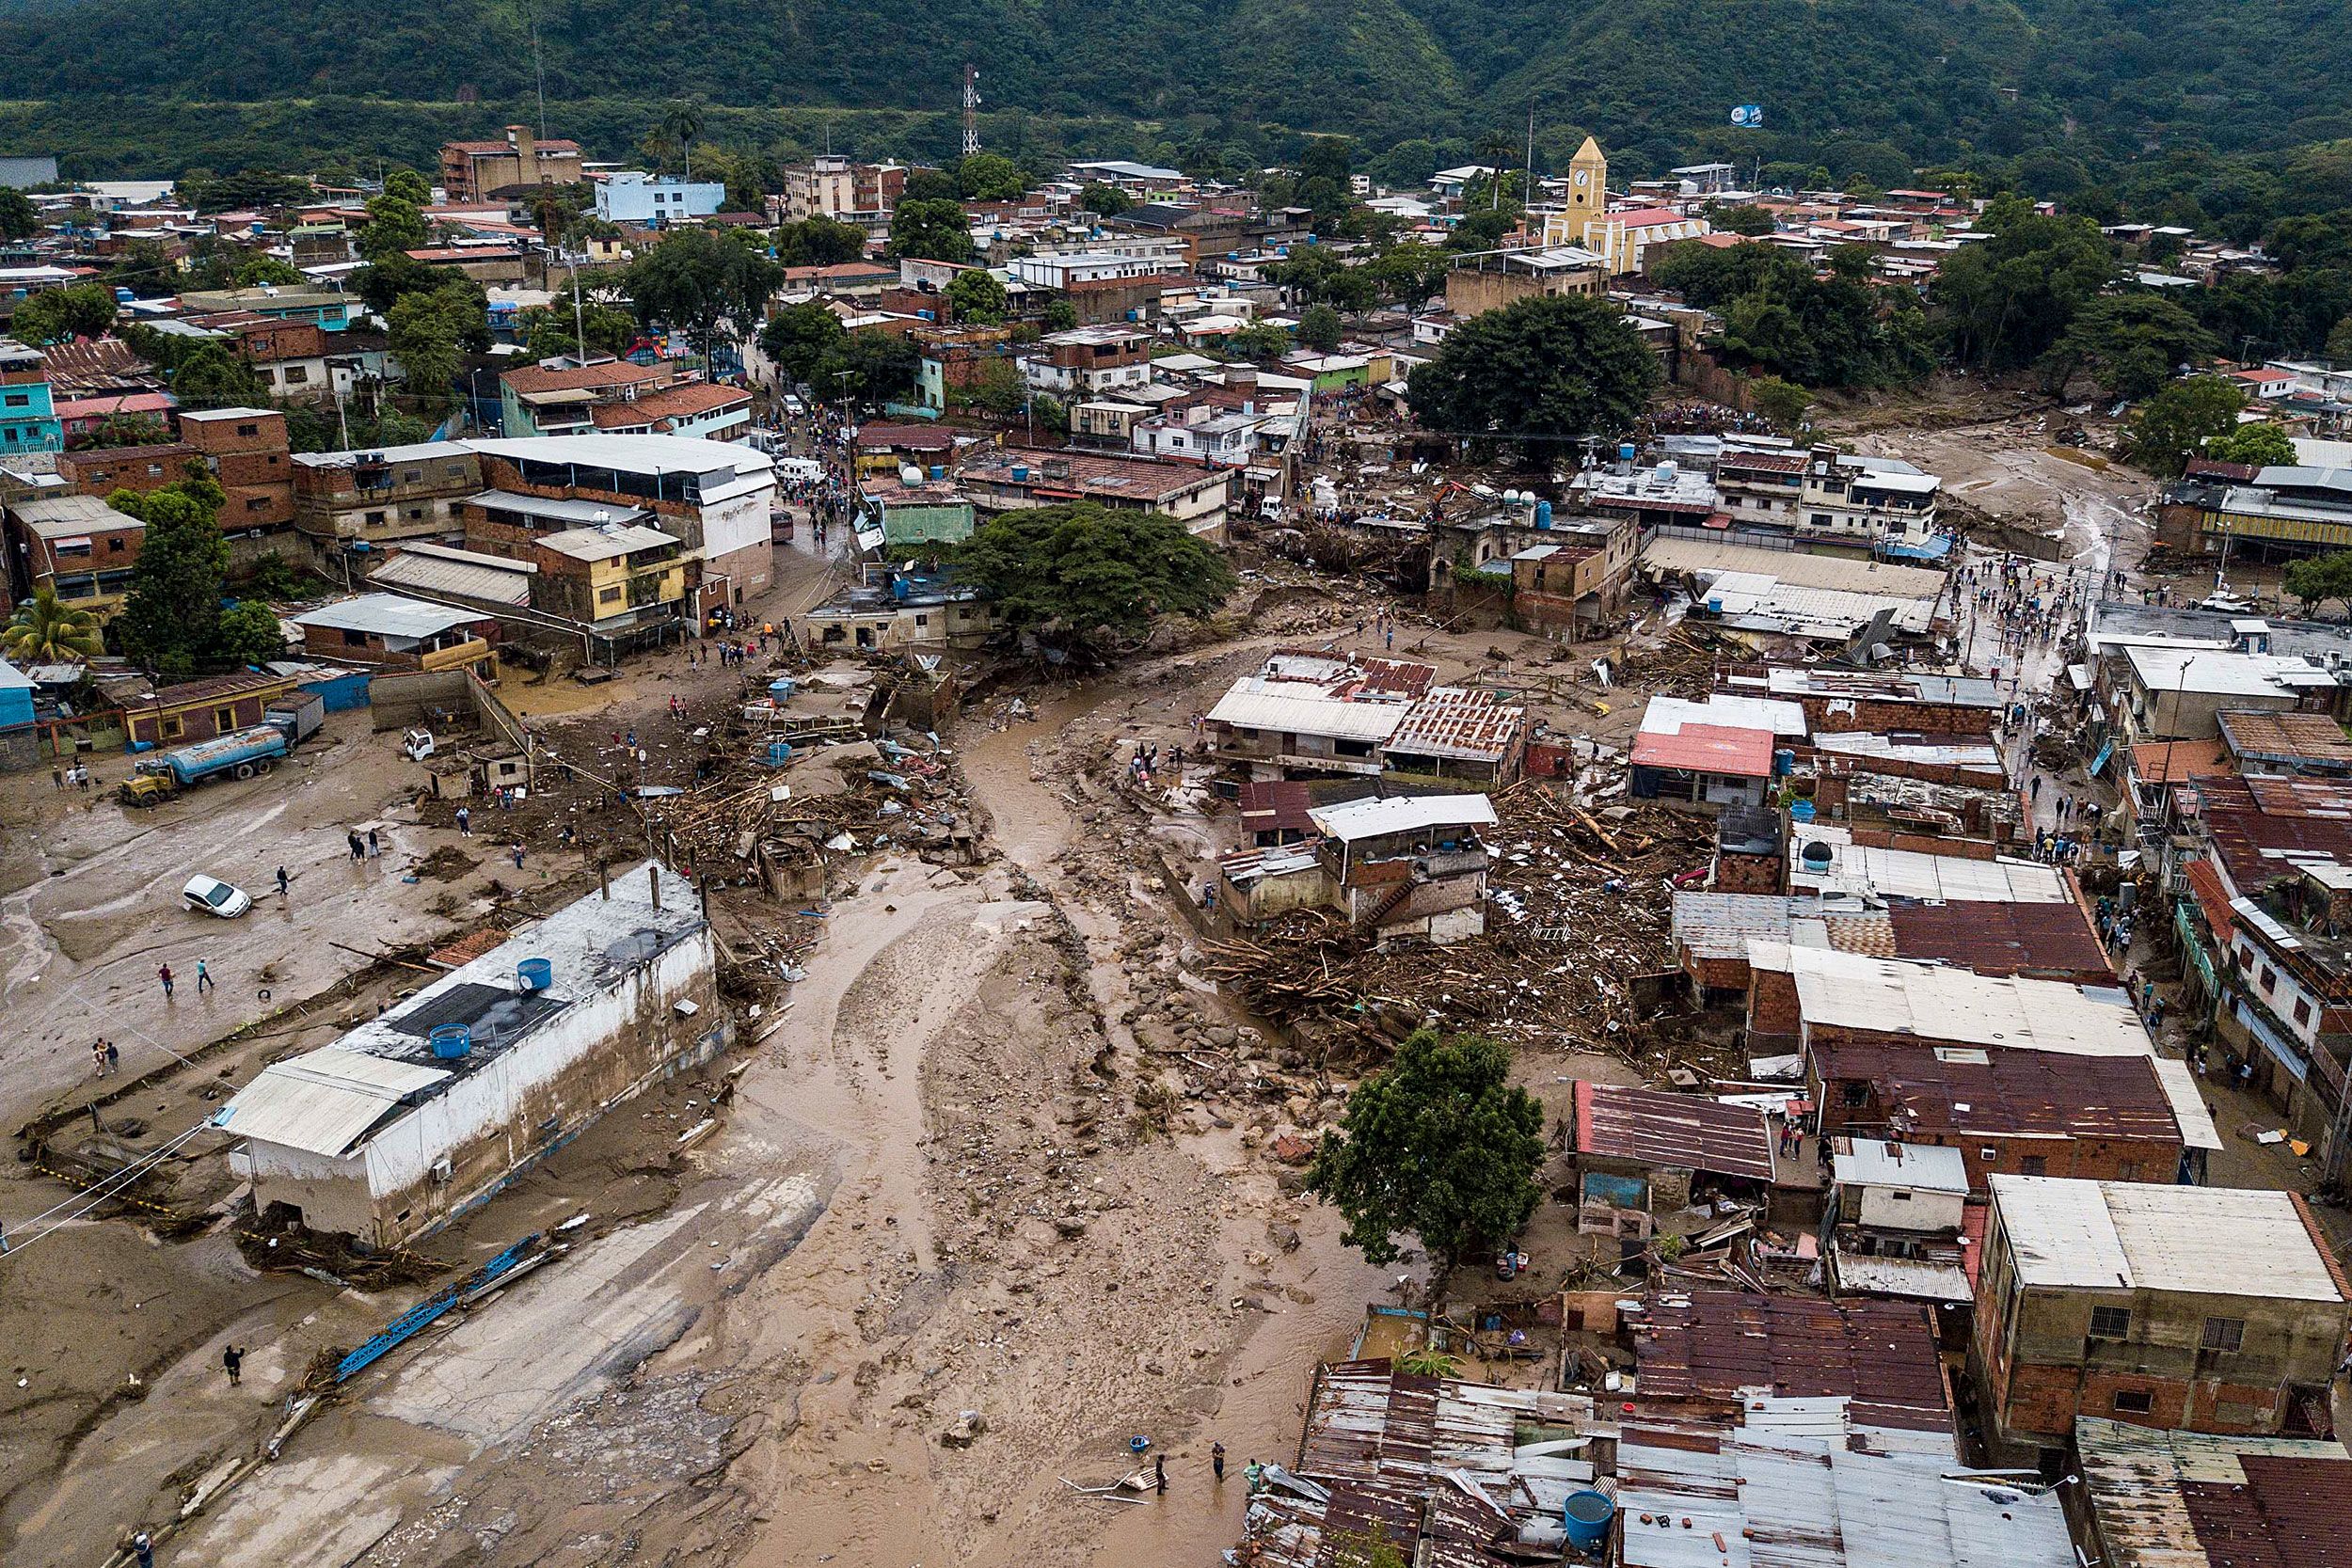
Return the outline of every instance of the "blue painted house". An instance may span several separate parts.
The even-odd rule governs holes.
[[[10,339],[0,338],[0,456],[34,451],[53,451],[62,450],[64,431],[56,414],[43,354]]]

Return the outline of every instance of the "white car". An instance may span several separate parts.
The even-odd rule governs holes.
[[[184,904],[192,910],[222,918],[236,918],[247,912],[253,905],[250,895],[230,884],[215,878],[199,874],[191,878],[183,887],[182,895]]]
[[[789,393],[785,393],[777,400],[779,408],[787,415],[796,419],[803,416],[806,411],[805,404],[799,396]]]

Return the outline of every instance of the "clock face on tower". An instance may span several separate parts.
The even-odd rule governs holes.
[[[1588,184],[1590,177],[1588,170],[1577,170],[1574,176],[1574,181],[1577,186],[1582,187]]]

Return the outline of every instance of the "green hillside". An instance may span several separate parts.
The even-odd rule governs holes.
[[[833,125],[864,150],[948,154],[959,72],[967,56],[981,68],[994,146],[1284,155],[1301,130],[1351,133],[1374,154],[1409,139],[1443,157],[1495,131],[1521,138],[1532,108],[1548,163],[1590,130],[1634,173],[1709,152],[1881,178],[1911,166],[2046,153],[2090,171],[2199,152],[2270,152],[2352,136],[2352,31],[2337,0],[543,0],[537,9],[552,117],[603,155],[628,156],[658,101],[688,93],[710,102],[718,133],[757,151],[796,153]],[[280,162],[318,146],[325,131],[292,102],[325,103],[327,121],[362,134],[326,151],[410,158],[451,131],[479,134],[530,101],[534,87],[528,0],[0,0],[0,148],[59,150],[81,173],[152,168],[159,145],[199,164],[231,165],[273,125]],[[1765,107],[1765,132],[1734,133],[1726,115],[1740,102]]]

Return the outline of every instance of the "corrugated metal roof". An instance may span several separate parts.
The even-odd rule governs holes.
[[[1839,825],[1817,822],[1793,830],[1788,842],[1790,891],[1819,891],[1861,898],[1907,899],[1922,902],[2071,902],[2074,898],[2064,874],[2056,867],[2030,861],[2005,859],[1979,860],[1856,845],[1849,830]],[[1818,846],[1828,850],[1827,868],[1805,863],[1806,851]]]
[[[1376,743],[1386,742],[1401,721],[1406,709],[1398,704],[1375,702],[1351,702],[1299,690],[1255,677],[1244,677],[1224,695],[1208,715],[1210,721],[1254,729]]]
[[[1950,1443],[1951,1417],[1933,1326],[1920,1307],[1873,1302],[1848,1303],[1719,1291],[1652,1294],[1636,1331],[1638,1386],[1647,1399],[1745,1402],[1756,1395],[1836,1400],[1866,1397],[1907,1429],[1938,1432]]]
[[[1629,761],[1636,767],[1710,773],[1752,779],[1770,778],[1772,766],[1773,734],[1764,730],[1725,728],[1690,722],[1670,733],[1644,732],[1636,736]]]
[[[413,547],[405,549],[369,572],[370,583],[424,593],[438,593],[492,603],[520,606],[528,604],[532,565],[517,562],[488,563],[497,558],[481,557],[469,562],[427,555]]]
[[[1988,1180],[1995,1221],[2008,1239],[2020,1282],[2032,1287],[2150,1290],[2340,1303],[2346,1298],[2292,1194],[2284,1192],[1993,1175]]]
[[[1620,1449],[1619,1513],[1625,1523],[1621,1559],[1626,1568],[1747,1568],[1750,1563],[1784,1568],[2073,1568],[2075,1555],[2057,1493],[2026,1494],[1989,1480],[1982,1485],[1957,1484],[1946,1478],[1957,1469],[1952,1454],[1867,1445],[1862,1433],[1836,1438],[1797,1431],[1753,1434],[1725,1429],[1712,1451],[1689,1448],[1645,1426],[1628,1428]]]
[[[1408,708],[1388,741],[1391,752],[1467,761],[1495,762],[1506,757],[1525,718],[1525,708],[1501,705],[1492,691],[1442,689],[1433,691]]]
[[[356,630],[391,638],[422,639],[482,620],[481,612],[422,601],[389,593],[373,593],[334,602],[290,618],[296,626]]]
[[[1950,966],[1758,942],[1749,945],[1752,964],[1794,975],[1804,1022],[1911,1037],[1928,1042],[2026,1048],[2077,1054],[2153,1055],[2145,1027],[2120,990],[2009,975],[1987,975]]]
[[[2335,1441],[2155,1430],[2087,1416],[2076,1420],[2075,1436],[2090,1509],[2113,1568],[2207,1568],[2218,1562],[2252,1568],[2344,1568],[2352,1563],[2352,1457]]]
[[[453,1075],[438,1069],[329,1047],[267,1067],[216,1116],[215,1125],[233,1135],[287,1147],[331,1158],[340,1156],[408,1096],[432,1088]]]
[[[1573,1085],[1574,1148],[1580,1153],[1656,1167],[1692,1170],[1770,1182],[1774,1174],[1772,1139],[1763,1111],[1749,1106],[1727,1104],[1706,1097],[1580,1081]]]
[[[1975,1292],[1962,1265],[1882,1255],[1856,1255],[1833,1246],[1829,1259],[1836,1286],[1840,1291],[1949,1305],[1970,1304]]]
[[[1930,1145],[1909,1145],[1875,1138],[1855,1138],[1850,1148],[1833,1154],[1833,1176],[1837,1182],[1905,1187],[1913,1190],[1964,1195],[1969,1189],[1964,1156],[1960,1149]]]
[[[1490,800],[1485,794],[1468,795],[1444,794],[1357,800],[1310,809],[1308,816],[1317,830],[1326,836],[1345,842],[1431,828],[1490,826],[1499,821]]]

